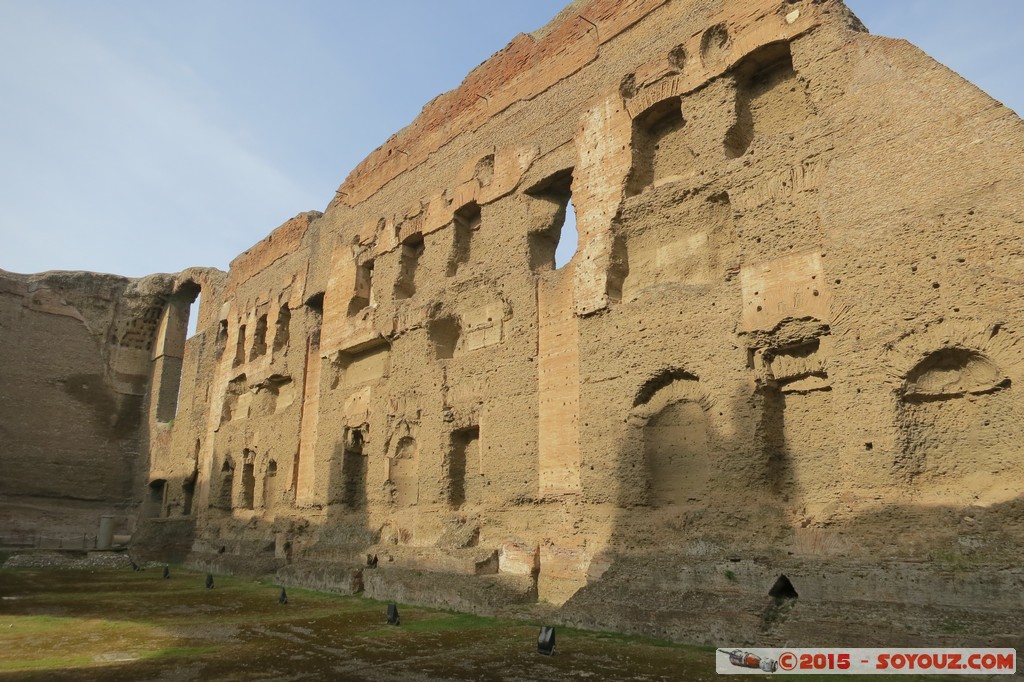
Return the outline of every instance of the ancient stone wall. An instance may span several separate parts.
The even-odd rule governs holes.
[[[483,611],[535,600],[558,605],[561,621],[708,642],[1016,644],[1008,633],[1024,631],[1021,574],[1024,344],[1021,120],[905,41],[871,36],[837,0],[579,0],[536,34],[519,36],[354,169],[324,213],[301,213],[234,261],[227,276],[178,274],[160,321],[149,399],[149,478],[139,486],[160,499],[135,541],[139,552],[185,554],[192,564],[237,571],[278,570],[282,580]],[[570,204],[574,208],[580,244],[567,266],[554,268],[554,251]],[[202,294],[199,332],[183,344],[174,300]],[[181,385],[172,411],[163,398]]]
[[[139,454],[147,450],[143,416],[157,330],[170,277],[158,275],[135,281],[116,276],[87,273],[55,272],[28,276],[0,271],[0,470],[0,536],[5,544],[79,547],[95,545],[100,515],[112,515],[116,532],[127,533],[134,529],[135,496],[148,471]]]

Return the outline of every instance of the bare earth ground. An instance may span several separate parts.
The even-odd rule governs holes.
[[[162,570],[153,567],[138,572],[121,569],[75,570],[0,568],[0,679],[37,680],[373,680],[637,680],[716,680],[712,650],[609,634],[558,628],[557,655],[548,658],[536,654],[537,625],[400,605],[401,625],[393,628],[385,624],[385,605],[373,600],[291,589],[287,606],[278,604],[280,589],[265,581],[217,576],[214,589],[204,589],[204,575],[173,566],[171,579],[162,579]]]

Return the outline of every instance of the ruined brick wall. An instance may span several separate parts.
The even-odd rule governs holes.
[[[135,527],[132,516],[140,481],[146,478],[148,466],[139,456],[147,450],[142,414],[151,368],[150,359],[163,305],[163,293],[171,277],[155,276],[139,280],[88,273],[54,272],[28,276],[0,271],[0,470],[0,533],[6,543],[81,546],[95,541],[100,515],[114,515],[115,528],[123,534]]]
[[[172,292],[203,296],[199,333],[182,345],[162,331],[158,343],[173,349],[150,384],[148,489],[164,491],[135,547],[158,554],[170,540],[193,564],[238,571],[278,570],[280,580],[348,589],[351,569],[378,555],[361,580],[370,595],[490,611],[515,601],[557,603],[563,621],[691,640],[866,644],[1012,642],[1021,623],[1021,502],[1024,370],[1020,161],[1024,129],[1015,115],[905,42],[870,35],[840,2],[799,0],[577,1],[541,31],[518,37],[354,169],[324,213],[300,214],[234,261],[226,279],[178,276]],[[570,202],[575,208],[580,246],[568,266],[554,269],[554,249]],[[159,408],[177,358],[182,369],[173,423]],[[168,305],[161,330],[178,329]]]

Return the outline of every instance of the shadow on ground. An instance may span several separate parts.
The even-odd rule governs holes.
[[[290,589],[288,605],[278,604],[280,588],[263,581],[217,576],[213,590],[204,589],[205,575],[172,567],[172,578],[163,580],[161,568],[141,571],[0,570],[0,678],[26,680],[340,680],[531,680],[576,679],[645,681],[714,678],[714,655],[709,650],[607,634],[558,629],[558,654],[548,658],[536,654],[537,625],[400,605],[401,626],[386,625],[386,605],[372,600]]]

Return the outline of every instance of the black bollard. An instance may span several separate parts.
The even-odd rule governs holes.
[[[555,652],[555,628],[543,625],[538,638],[538,653],[543,655],[552,656]]]
[[[169,566],[165,565],[163,569],[163,578],[168,580],[171,576],[169,569]]]
[[[279,598],[279,604],[285,605],[288,604],[288,598],[285,587],[282,587]]]
[[[214,578],[212,574],[207,574],[206,578],[205,587],[208,589],[214,589]]]
[[[387,622],[389,625],[398,626],[400,623],[400,619],[396,603],[388,604],[387,613]]]

